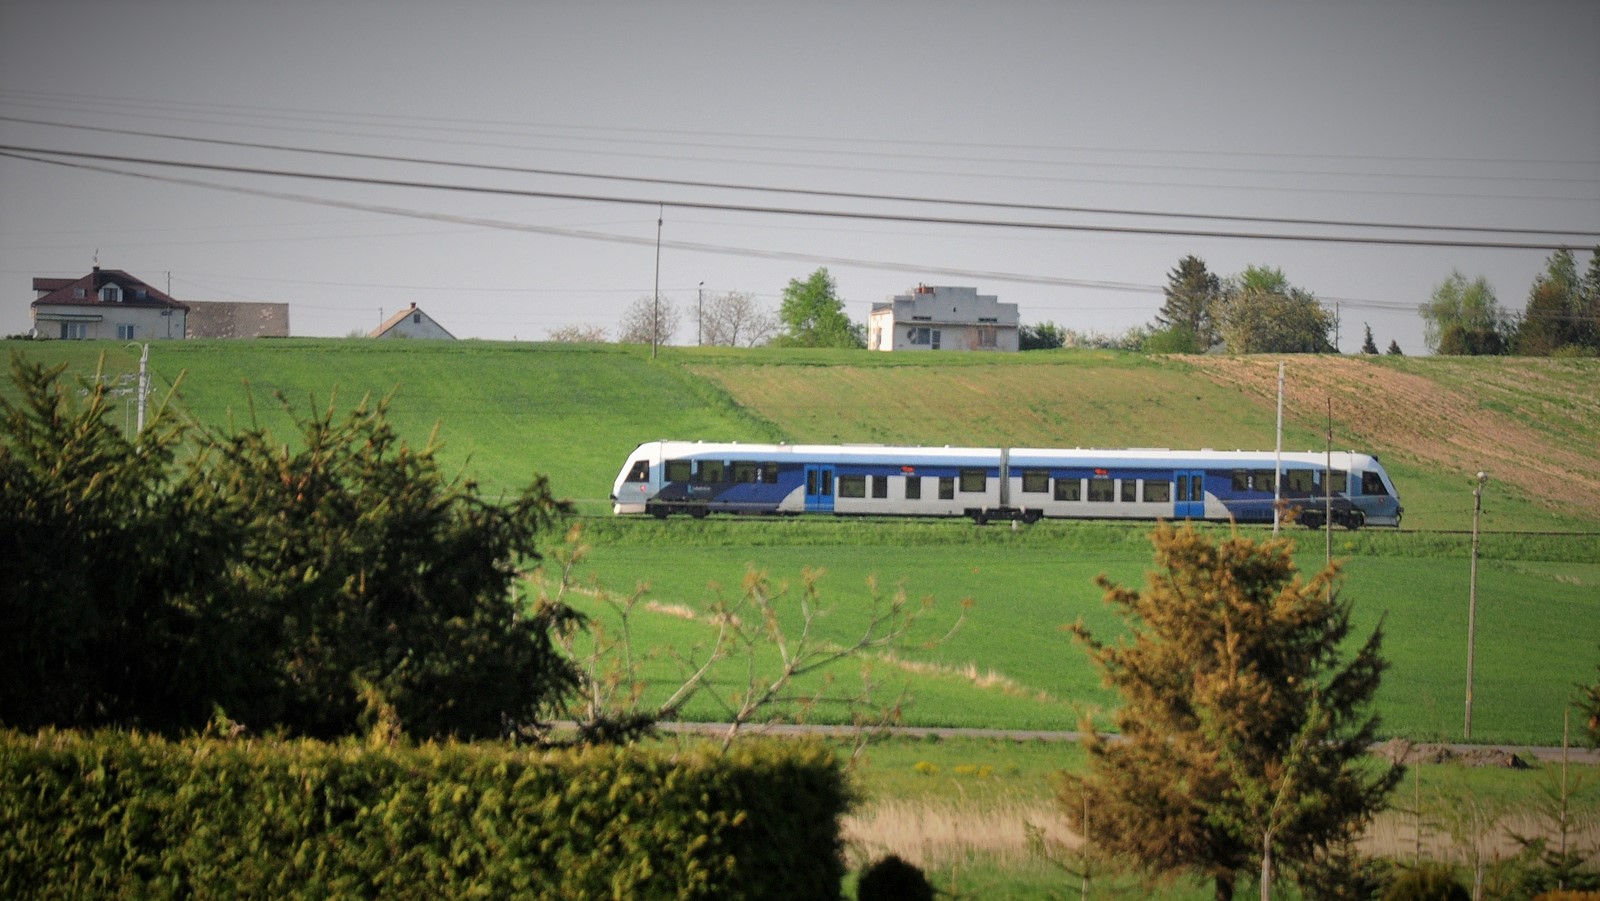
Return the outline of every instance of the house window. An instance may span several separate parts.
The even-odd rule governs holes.
[[[978,329],[979,346],[982,348],[993,348],[997,347],[997,329],[992,326],[980,326]]]
[[[120,340],[133,340],[135,336],[135,327],[131,324],[117,324],[117,338]]]
[[[1054,499],[1058,501],[1080,501],[1082,497],[1082,480],[1077,478],[1057,478],[1055,484]]]
[[[907,337],[910,344],[914,345],[925,346],[930,344],[931,340],[931,329],[924,327],[919,327],[908,330]]]
[[[87,338],[87,324],[80,322],[62,322],[60,336],[62,339],[77,340],[82,340]]]
[[[119,286],[112,284],[107,284],[101,288],[99,296],[101,301],[107,303],[114,303],[121,302],[122,298],[122,294]]]
[[[413,324],[421,324],[421,316],[420,312],[413,314],[412,319]]]
[[[905,498],[908,500],[920,500],[922,497],[922,478],[919,476],[907,476],[905,479]]]
[[[86,297],[86,289],[80,286],[74,288],[74,299],[82,299]]]

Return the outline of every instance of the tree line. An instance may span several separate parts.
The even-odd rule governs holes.
[[[1312,291],[1292,283],[1280,268],[1255,264],[1225,279],[1210,271],[1203,259],[1188,254],[1168,274],[1163,304],[1150,323],[1113,336],[1045,321],[1020,326],[1020,350],[1089,347],[1152,353],[1338,353],[1332,336],[1340,324]],[[1428,351],[1446,355],[1513,354],[1535,356],[1600,354],[1600,248],[1596,248],[1582,277],[1571,249],[1555,250],[1529,290],[1526,308],[1518,314],[1502,308],[1485,277],[1471,279],[1454,270],[1419,307]],[[693,315],[697,345],[865,348],[865,326],[847,318],[833,277],[821,267],[805,279],[790,279],[777,312],[762,309],[751,294],[734,292],[698,296]],[[659,344],[670,342],[679,332],[684,316],[671,298],[645,296],[627,309],[615,334],[619,343]],[[549,334],[552,341],[607,341],[607,329],[591,325],[562,326]],[[1369,324],[1363,325],[1362,354],[1380,353]],[[1389,341],[1386,354],[1404,353],[1396,340]]]

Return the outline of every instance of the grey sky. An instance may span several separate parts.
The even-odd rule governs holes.
[[[969,285],[1021,306],[1022,320],[1111,333],[1152,319],[1169,269],[1191,252],[1223,276],[1266,264],[1340,308],[1342,348],[1354,351],[1368,322],[1379,342],[1422,352],[1417,306],[1452,269],[1489,278],[1504,306],[1519,310],[1549,251],[1282,241],[856,220],[673,207],[676,201],[1102,226],[1508,243],[1600,243],[1600,3],[1321,2],[1123,3],[375,2],[0,2],[0,144],[528,191],[604,195],[665,203],[659,276],[663,294],[689,309],[698,290],[751,292],[773,307],[786,281],[827,264],[853,317],[917,282]],[[656,206],[384,187],[107,163],[97,165],[279,194],[269,198],[0,157],[0,334],[26,330],[31,277],[83,275],[93,262],[135,273],[182,299],[288,301],[295,335],[343,335],[415,301],[458,336],[539,339],[561,324],[616,325],[625,306],[654,288]],[[320,149],[645,178],[1147,212],[1570,231],[1566,237],[1314,226],[869,201],[362,161],[65,129],[16,119]],[[677,342],[694,342],[688,316]]]

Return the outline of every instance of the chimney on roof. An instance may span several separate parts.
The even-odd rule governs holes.
[[[415,310],[417,305],[414,301],[410,303],[410,309]]]

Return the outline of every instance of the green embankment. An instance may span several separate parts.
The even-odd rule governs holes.
[[[215,427],[256,414],[278,430],[288,423],[271,396],[280,390],[301,410],[392,395],[392,421],[419,445],[438,427],[444,458],[496,495],[542,473],[585,514],[595,551],[586,573],[624,591],[648,581],[653,600],[703,610],[716,584],[736,593],[747,567],[792,584],[806,567],[824,567],[825,637],[842,642],[859,623],[868,580],[937,601],[897,658],[873,660],[874,680],[913,689],[908,723],[1066,729],[1112,702],[1061,626],[1082,617],[1099,631],[1117,628],[1093,581],[1101,572],[1124,584],[1141,584],[1150,556],[1146,526],[1051,522],[1020,531],[958,523],[823,520],[616,522],[607,513],[611,482],[635,443],[656,438],[1043,445],[1271,447],[1275,418],[1273,361],[1150,358],[1100,352],[905,357],[861,352],[667,349],[654,361],[645,347],[293,340],[151,344],[157,398],[183,372],[176,402],[198,421]],[[1514,443],[1533,469],[1556,459],[1572,471],[1574,495],[1551,500],[1551,480],[1496,461],[1486,496],[1478,591],[1474,739],[1489,741],[1555,743],[1574,682],[1593,682],[1600,627],[1600,505],[1587,502],[1600,462],[1600,417],[1591,416],[1600,364],[1594,361],[1290,358],[1292,389],[1285,427],[1287,448],[1321,447],[1327,396],[1333,397],[1335,444],[1377,451],[1394,475],[1408,511],[1404,530],[1335,534],[1362,636],[1383,622],[1390,669],[1379,701],[1387,733],[1426,739],[1459,737],[1463,714],[1469,538],[1459,533],[1471,524],[1471,459]],[[136,370],[137,350],[115,343],[11,342],[8,347],[90,373],[102,351],[113,374]],[[645,639],[687,645],[704,637],[708,627],[677,615],[644,611],[634,626]],[[1295,529],[1303,570],[1323,564],[1323,536]],[[1521,414],[1524,434],[1483,446],[1485,428]],[[967,598],[974,609],[956,636],[930,649],[919,644],[943,635]],[[1447,416],[1428,410],[1441,399],[1478,408]],[[651,676],[663,691],[674,673],[662,662]],[[853,666],[834,675],[846,687],[859,677]],[[726,692],[737,687],[730,673],[717,683]],[[1522,531],[1573,533],[1524,538]],[[716,717],[709,703],[690,713]]]

